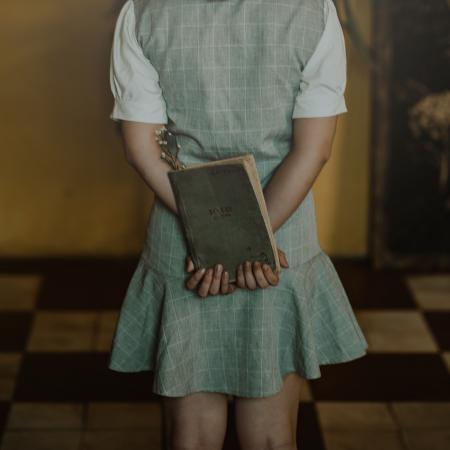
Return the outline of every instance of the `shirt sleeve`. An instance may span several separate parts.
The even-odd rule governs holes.
[[[128,0],[121,9],[115,27],[110,60],[110,85],[114,100],[114,106],[110,118],[116,121],[123,120],[151,123],[167,123],[166,106],[159,83],[159,77],[156,70],[145,56],[137,40],[135,32],[135,24],[134,5],[132,0]]]
[[[313,54],[308,61],[303,70],[299,93],[296,98],[292,118],[332,116],[347,112],[344,94],[346,83],[346,50],[343,32],[334,3],[330,0],[325,0],[324,5],[326,22],[323,34]]]

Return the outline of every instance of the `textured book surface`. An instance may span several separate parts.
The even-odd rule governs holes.
[[[236,267],[245,260],[256,261],[270,265],[274,271],[280,269],[276,243],[272,232],[262,189],[253,155],[249,154],[207,163],[194,164],[185,169],[167,172],[175,197],[188,248],[192,257],[195,269],[213,267],[216,263],[221,263],[230,276],[230,281],[236,281]]]

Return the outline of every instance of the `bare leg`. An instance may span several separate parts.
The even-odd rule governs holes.
[[[162,409],[164,418],[166,450],[222,450],[225,437],[227,423],[228,401],[227,395],[222,393],[208,392],[197,392],[181,397],[162,397]]]
[[[291,450],[297,450],[296,441],[298,412],[300,391],[305,381],[296,373],[290,373],[285,376],[282,390],[273,396],[258,398],[235,397],[235,410],[236,428],[241,450],[264,450],[268,449]]]

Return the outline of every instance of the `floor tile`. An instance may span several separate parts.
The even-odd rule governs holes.
[[[401,428],[420,429],[424,428],[433,429],[446,428],[450,430],[450,402],[394,402],[392,405],[393,413],[396,417]]]
[[[450,380],[447,369],[439,355],[425,354],[399,354],[369,354],[362,358],[346,363],[321,366],[322,377],[316,380],[309,380],[315,401],[379,401],[383,402],[394,401],[436,401],[450,401]]]
[[[423,310],[445,310],[450,311],[450,274],[431,274],[429,275],[414,275],[406,277],[406,282],[411,291],[416,302]]]
[[[141,429],[149,431],[161,430],[161,404],[157,401],[153,402],[139,403],[129,403],[121,402],[117,403],[107,402],[89,402],[87,412],[87,422],[86,427],[89,429]]]
[[[88,430],[83,432],[81,445],[79,450],[127,450],[131,449],[136,450],[161,450],[161,436],[159,431],[147,431],[139,430],[119,431],[105,430],[99,431]]]
[[[375,309],[384,308],[382,309],[415,308],[416,306],[411,293],[399,272],[395,270],[373,270],[368,260],[356,261],[345,258],[333,258],[336,269],[352,304],[354,308]]]
[[[119,310],[112,310],[108,311],[99,311],[99,323],[94,345],[94,351],[100,351],[109,352],[111,349],[112,340],[119,313]]]
[[[0,443],[1,441],[1,437],[2,431],[4,428],[6,424],[8,415],[9,415],[9,411],[11,406],[10,402],[4,401],[0,401]]]
[[[297,445],[299,449],[304,449],[325,450],[325,446],[320,428],[319,421],[314,403],[300,403],[297,424]]]
[[[327,450],[406,450],[398,433],[394,431],[378,431],[375,433],[371,431],[357,431],[349,429],[350,430],[330,431],[324,431],[324,438]]]
[[[0,450],[78,450],[81,436],[81,431],[41,430],[8,430],[4,432]]]
[[[404,437],[408,450],[448,450],[450,447],[450,430],[408,430],[404,433]]]
[[[29,338],[27,345],[27,351],[31,352],[38,351],[52,351],[56,352],[61,351],[92,351],[94,347],[95,328],[98,321],[98,316],[96,312],[76,311],[66,311],[62,312],[54,311],[37,311],[35,315]]]
[[[435,338],[438,343],[441,350],[450,351],[450,311],[448,312],[425,312],[424,316]]]
[[[0,312],[0,352],[14,352],[21,351],[25,348],[31,325],[33,314],[32,312],[19,312],[8,311],[4,312]]]
[[[61,262],[50,270],[44,280],[37,305],[42,309],[65,309],[69,310],[82,309],[90,310],[119,308],[122,302],[134,270],[138,261],[138,257],[128,259],[120,259],[115,261],[98,259],[98,261],[82,259],[78,261],[72,259],[66,262]],[[60,300],[63,292],[65,301]]]
[[[322,430],[346,430],[350,429],[357,430],[379,430],[390,431],[398,429],[394,419],[391,414],[387,403],[375,402],[317,402],[316,405]]]
[[[19,352],[0,352],[0,401],[10,401],[13,397],[14,391],[16,383],[16,379],[20,366],[22,358],[22,354]]]
[[[441,355],[442,359],[448,370],[448,371],[450,375],[450,352],[442,352]]]
[[[432,352],[437,352],[438,348],[436,343],[423,316],[419,311],[401,310],[360,310],[355,313],[358,321],[369,345],[369,352],[380,352],[384,353],[391,352],[413,353]]]
[[[25,353],[17,382],[15,399],[21,401],[65,401],[70,402],[83,401],[152,401],[159,397],[151,391],[153,380],[152,372],[146,371],[135,373],[118,373],[107,368],[109,355],[101,353],[68,352],[70,353]]]
[[[13,399],[16,382],[15,378],[11,377],[3,377],[5,378],[0,377],[0,401],[9,401]]]
[[[0,274],[0,311],[13,310],[13,311],[30,310],[34,308],[42,281],[42,274]]]
[[[14,402],[11,407],[6,428],[9,429],[82,429],[82,421],[83,405],[80,403],[67,403],[35,402]]]
[[[17,376],[20,366],[22,359],[22,352],[2,352],[0,355],[0,378],[9,377],[13,377]]]

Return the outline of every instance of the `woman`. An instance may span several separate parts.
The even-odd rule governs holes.
[[[111,87],[116,101],[110,118],[121,121],[126,158],[156,195],[141,256],[128,288],[115,330],[109,368],[121,372],[154,371],[153,392],[161,395],[171,449],[222,449],[227,420],[227,397],[234,398],[237,431],[242,450],[272,448],[295,449],[299,394],[303,380],[321,377],[319,365],[349,361],[364,355],[368,347],[331,260],[321,249],[317,236],[312,184],[330,155],[338,115],[347,111],[343,94],[346,82],[345,41],[332,0],[285,0],[278,2],[223,0],[128,0],[118,17],[111,57]],[[194,272],[186,247],[167,173],[171,168],[160,156],[161,150],[154,133],[166,124],[181,130],[179,159],[186,165],[250,153],[254,155],[283,269],[278,274],[254,261],[238,266],[236,283],[228,283],[229,274],[221,272],[219,265]]]

